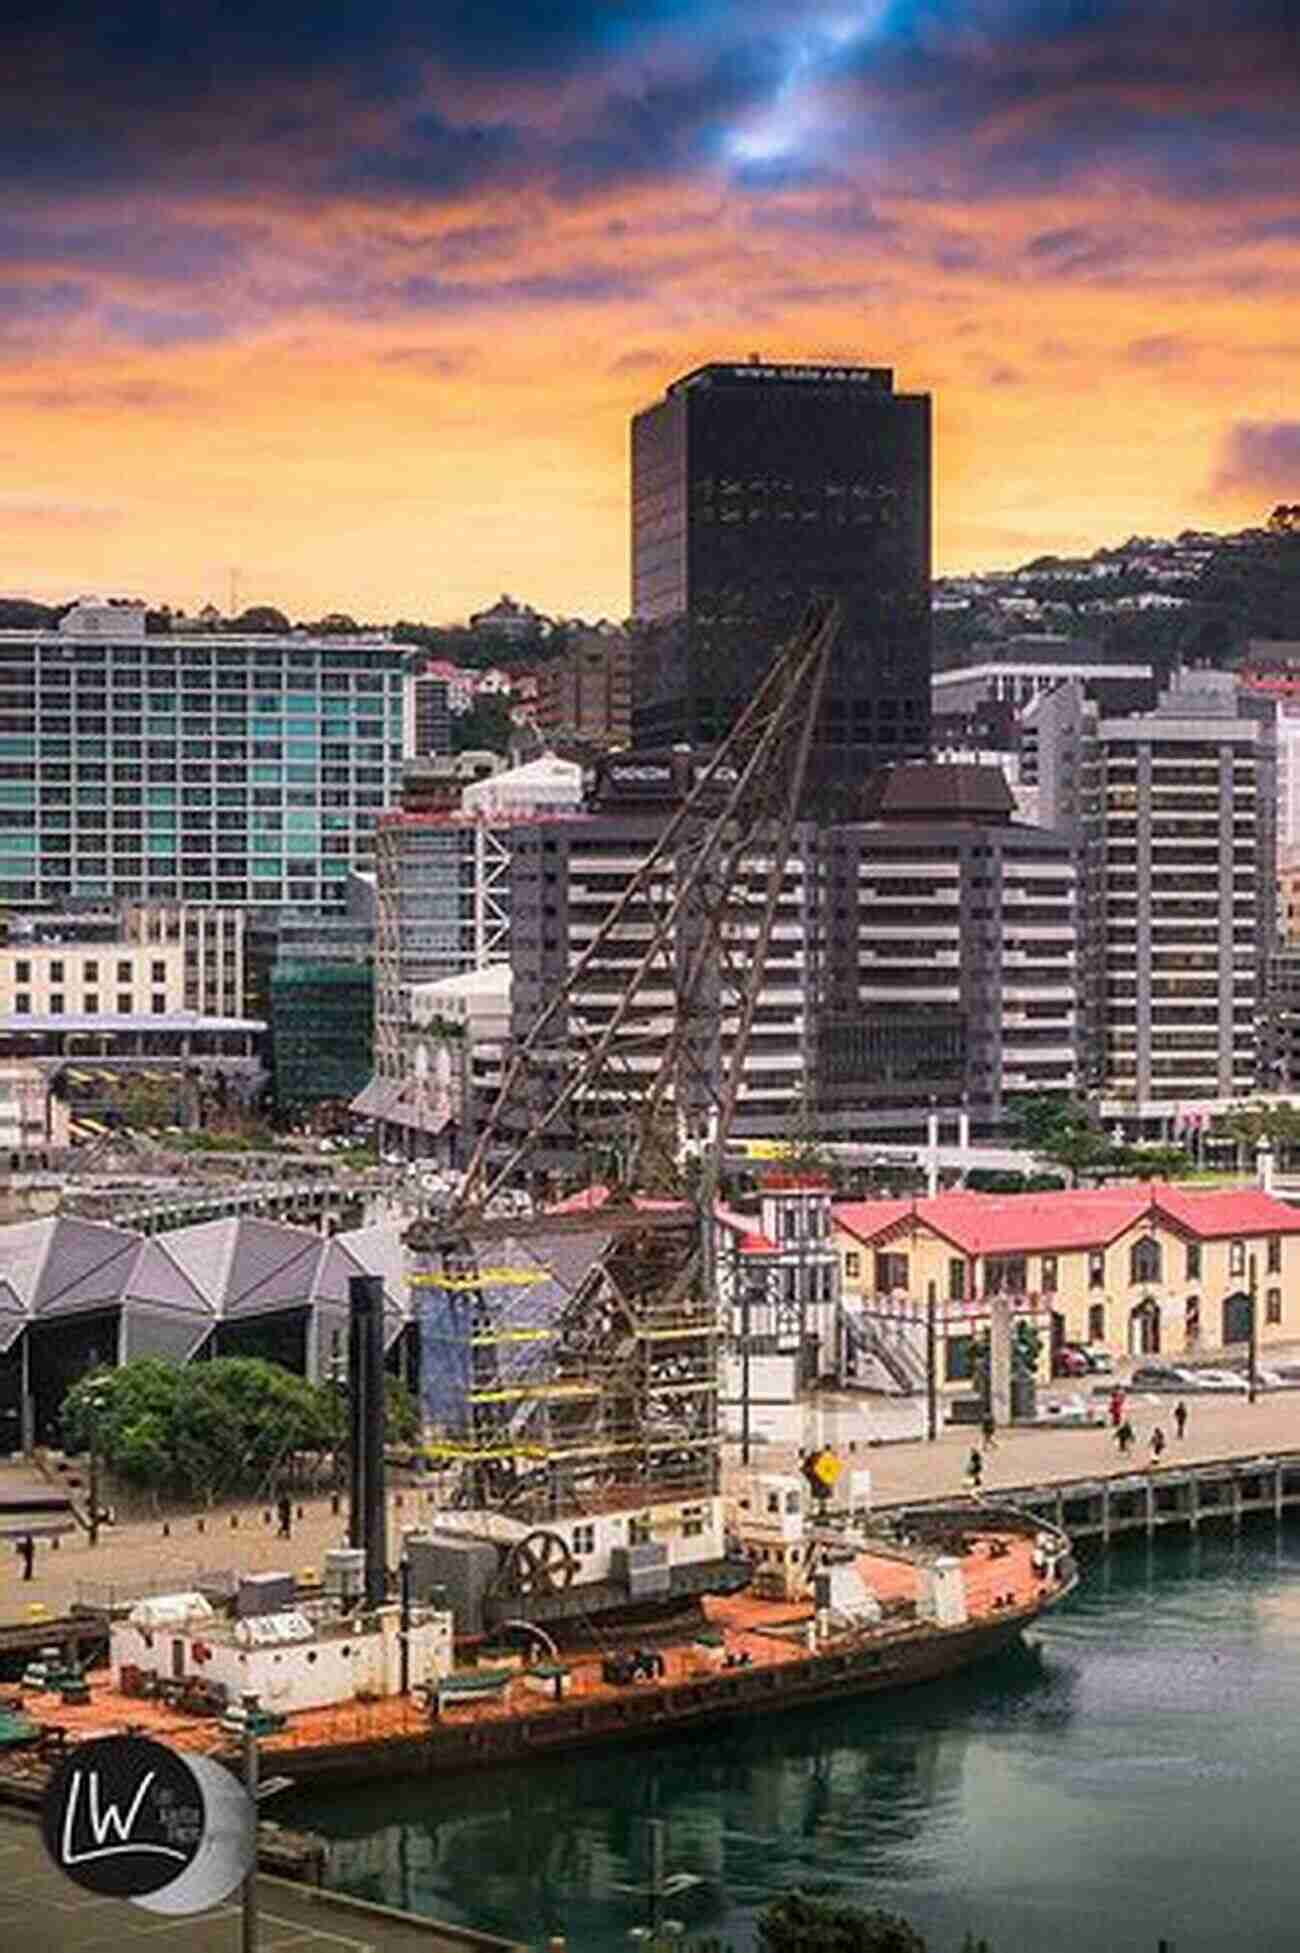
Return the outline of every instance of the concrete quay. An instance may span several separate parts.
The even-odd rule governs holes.
[[[95,1548],[81,1532],[63,1538],[58,1548],[39,1542],[33,1580],[25,1583],[13,1544],[0,1545],[0,1629],[30,1629],[67,1616],[111,1587],[123,1595],[192,1585],[197,1572],[289,1570],[301,1576],[320,1572],[327,1548],[344,1542],[345,1518],[324,1498],[304,1502],[289,1542],[278,1538],[265,1506],[255,1504],[170,1518],[166,1537],[160,1520],[105,1528]],[[1150,1459],[1149,1437],[1159,1423],[1168,1443],[1155,1477],[1165,1479],[1182,1467],[1300,1453],[1300,1391],[1265,1392],[1253,1406],[1236,1394],[1189,1396],[1186,1435],[1175,1439],[1171,1398],[1130,1394],[1126,1408],[1138,1440],[1127,1461],[1120,1458],[1110,1428],[1028,1427],[1003,1430],[983,1456],[983,1491],[993,1497],[1019,1489],[1142,1476]],[[967,1461],[979,1431],[962,1427],[946,1429],[938,1439],[862,1446],[856,1460],[872,1470],[873,1503],[879,1508],[949,1498],[964,1491]],[[388,1497],[391,1545],[396,1549],[401,1528],[424,1523],[433,1511],[433,1493],[409,1487]],[[0,1495],[19,1495],[37,1484],[28,1466],[0,1465]],[[794,1462],[770,1446],[754,1446],[753,1463],[783,1470]]]

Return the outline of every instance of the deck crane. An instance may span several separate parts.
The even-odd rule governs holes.
[[[668,818],[560,987],[516,1035],[493,1109],[472,1153],[454,1210],[414,1231],[427,1412],[440,1434],[431,1450],[456,1481],[451,1502],[509,1513],[543,1528],[513,1547],[502,1572],[507,1592],[528,1600],[563,1587],[574,1573],[569,1547],[547,1524],[562,1515],[716,1496],[720,1482],[719,1345],[722,1324],[711,1258],[719,1158],[737,1107],[751,1033],[797,826],[839,613],[835,603],[813,603],[726,737],[698,766],[693,787]],[[573,1107],[618,1125],[628,1142],[623,1184],[523,1220],[492,1217],[494,1198],[526,1169],[531,1152]],[[596,1020],[583,1018],[584,987],[614,953],[630,973]],[[681,1137],[693,1121],[708,1131],[692,1187],[683,1172]],[[659,1054],[651,1070],[628,1061],[645,1042],[647,1024]],[[647,1007],[643,993],[668,990],[672,1008]],[[543,1067],[544,1098],[528,1087]]]

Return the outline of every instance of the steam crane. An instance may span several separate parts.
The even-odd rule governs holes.
[[[636,1595],[700,1590],[723,1558],[718,1398],[721,1319],[711,1257],[719,1156],[735,1113],[840,613],[834,604],[813,604],[724,741],[711,753],[560,986],[513,1042],[496,1102],[470,1159],[458,1203],[446,1220],[421,1224],[419,1292],[426,1413],[437,1435],[430,1452],[445,1471],[447,1519],[498,1556],[484,1604],[488,1618],[528,1610],[534,1619],[597,1611]],[[574,1111],[626,1139],[623,1184],[587,1192],[527,1220],[494,1218],[495,1197],[523,1173],[538,1142]],[[610,1008],[609,979],[597,986],[603,1008],[589,1019],[583,1008],[593,976],[632,965]],[[689,1193],[682,1142],[692,1125],[707,1134]],[[659,1055],[652,1067],[632,1062],[650,1042]],[[545,1066],[543,1102],[527,1087]],[[658,1537],[665,1531],[677,1541],[670,1556]]]

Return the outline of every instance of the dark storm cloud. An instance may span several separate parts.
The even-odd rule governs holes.
[[[91,0],[12,0],[5,10],[7,40],[37,59],[55,46],[74,75],[97,74],[103,87],[174,99],[177,88],[190,99],[218,85],[224,92],[252,75],[295,75],[347,65],[358,78],[379,79],[400,92],[411,61],[423,56],[464,72],[548,72],[574,64],[590,46],[667,22],[691,9],[677,0],[525,0],[439,0],[432,6],[413,0],[315,0],[310,8],[283,0],[188,0],[184,6],[160,7],[155,0],[119,0],[110,8]]]
[[[916,154],[916,194],[932,197],[1045,196],[1101,171],[1108,180],[1145,181],[1159,191],[1200,199],[1226,197],[1285,181],[1285,159],[1293,154],[1300,99],[1300,29],[1294,0],[1148,0],[1148,4],[1017,4],[1017,0],[949,0],[948,4],[896,6],[881,39],[848,47],[837,66],[840,99],[860,104],[865,145],[879,155]]]
[[[433,201],[451,200],[500,178],[513,160],[521,160],[520,133],[506,124],[456,126],[432,110],[403,121],[392,138],[341,159],[329,175],[327,190]]]
[[[1300,421],[1245,421],[1236,423],[1224,437],[1212,486],[1217,494],[1252,489],[1300,500]]]

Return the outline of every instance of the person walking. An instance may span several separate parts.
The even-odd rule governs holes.
[[[967,1472],[968,1481],[973,1492],[977,1492],[981,1489],[983,1460],[981,1450],[977,1447],[973,1447],[969,1456]]]
[[[995,1420],[991,1410],[985,1413],[981,1424],[982,1436],[982,1443],[985,1450],[996,1449],[997,1445]]]
[[[1150,1439],[1151,1457],[1152,1464],[1158,1464],[1166,1444],[1165,1435],[1162,1428],[1158,1425],[1153,1428]]]
[[[1117,1432],[1123,1420],[1124,1406],[1124,1397],[1121,1389],[1116,1385],[1111,1392],[1109,1400],[1109,1416],[1112,1429]]]
[[[282,1493],[277,1500],[278,1528],[278,1537],[288,1540],[291,1536],[292,1512],[292,1501],[287,1493]]]
[[[1115,1434],[1119,1451],[1121,1456],[1127,1456],[1135,1441],[1135,1435],[1130,1422],[1125,1418],[1120,1424]]]
[[[1176,1437],[1180,1442],[1184,1437],[1188,1414],[1187,1407],[1181,1399],[1175,1407],[1173,1414],[1176,1432]]]
[[[35,1554],[35,1544],[33,1538],[29,1535],[20,1539],[17,1544],[17,1552],[23,1566],[22,1580],[29,1582],[32,1580]]]

